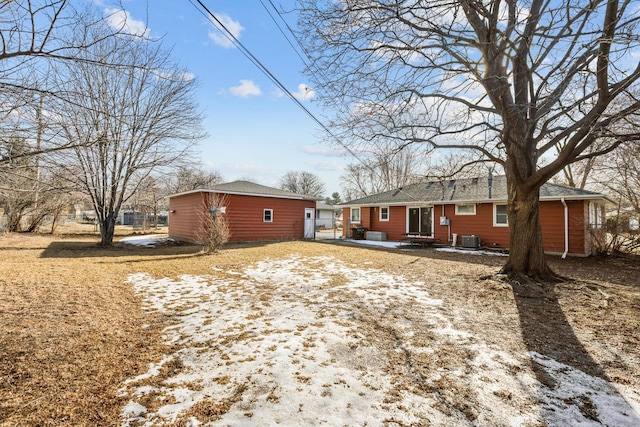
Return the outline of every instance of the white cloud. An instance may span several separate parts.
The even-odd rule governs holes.
[[[210,30],[208,34],[210,39],[220,46],[227,48],[235,47],[232,41],[227,38],[226,33],[215,20],[211,20],[211,24],[217,29],[213,30]],[[241,33],[244,29],[239,22],[224,14],[213,14],[236,39],[239,39]]]
[[[302,83],[298,85],[298,90],[297,92],[293,92],[292,95],[299,100],[303,100],[312,99],[315,95],[315,91],[304,83]]]
[[[124,32],[125,33],[141,37],[148,38],[150,35],[150,31],[144,22],[136,19],[132,18],[129,12],[121,9],[106,8],[105,11],[107,24],[115,30]]]
[[[232,87],[229,90],[230,93],[235,96],[245,97],[252,96],[258,96],[262,94],[261,90],[253,81],[249,80],[240,80],[240,85]]]

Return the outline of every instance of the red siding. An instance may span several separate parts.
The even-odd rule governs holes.
[[[509,227],[493,227],[493,203],[476,204],[476,215],[455,215],[455,205],[447,205],[445,209],[446,215],[450,220],[451,226],[451,233],[456,233],[460,236],[467,235],[478,235],[485,246],[495,246],[505,248],[509,248]],[[540,218],[545,251],[551,253],[564,253],[564,207],[561,201],[542,201],[540,205]],[[566,201],[569,211],[569,253],[578,254],[585,254],[585,241],[584,237],[585,227],[583,208],[584,201]],[[446,226],[436,225],[436,237],[442,241],[446,241]],[[441,212],[441,206],[437,206],[434,212]],[[439,224],[438,219],[435,224]]]
[[[272,240],[301,239],[304,237],[304,222],[305,208],[315,208],[315,201],[256,196],[228,194],[223,196],[228,198],[225,215],[228,221],[231,234],[230,241],[249,241]],[[204,207],[204,191],[181,196],[171,197],[169,210],[176,212],[170,213],[169,224],[169,236],[195,242],[200,217],[198,211]],[[263,222],[264,209],[273,209],[273,222]]]
[[[440,225],[439,216],[445,216],[450,220],[450,231],[451,235],[455,233],[458,235],[457,245],[461,243],[461,236],[474,235],[479,236],[484,245],[501,247],[505,248],[509,246],[509,231],[508,227],[493,227],[493,203],[478,203],[476,206],[476,215],[455,215],[455,205],[445,205],[445,214],[442,215],[442,205],[438,205],[434,206],[434,233],[436,238],[443,242],[448,242],[448,227]]]
[[[305,208],[315,208],[314,201],[255,196],[229,195],[229,204],[226,211],[228,218],[231,234],[231,241],[277,240],[290,239],[302,239],[304,235],[304,216]],[[264,209],[273,209],[273,221],[268,223],[262,221]]]
[[[361,226],[370,230],[372,230],[373,229],[371,225],[372,220],[372,216],[374,213],[374,208],[372,207],[362,207],[361,210]]]
[[[387,240],[401,240],[406,232],[406,206],[389,206],[389,221],[380,221],[380,207],[374,207],[370,209],[372,210],[370,225],[370,230],[383,231],[387,233]]]
[[[197,241],[198,224],[202,215],[199,213],[204,209],[205,193],[199,192],[170,198],[169,203],[169,236],[180,240]]]
[[[540,219],[542,226],[542,232],[545,251],[552,253],[563,253],[565,249],[564,230],[564,207],[561,201],[556,201],[552,202],[540,202]],[[586,226],[584,212],[584,207],[585,203],[582,201],[566,201],[568,209],[568,216],[569,226],[568,230],[569,242],[569,253],[576,253],[585,254],[585,234]]]
[[[437,205],[433,206],[434,237],[444,243],[448,243],[450,238],[455,232],[458,236],[458,244],[461,244],[461,236],[476,235],[481,239],[484,246],[505,248],[509,248],[509,227],[494,227],[493,222],[493,203],[477,203],[475,215],[456,215],[454,204],[443,205]],[[563,253],[565,249],[564,230],[564,206],[561,201],[542,201],[540,205],[540,218],[545,251],[549,253]],[[589,231],[587,226],[588,210],[588,202],[582,201],[567,201],[569,226],[569,253],[579,255],[589,255]],[[392,206],[390,210],[389,221],[379,221],[379,207],[361,207],[361,213],[364,226],[371,230],[382,231],[386,232],[388,240],[400,240],[406,232],[406,206]],[[450,226],[440,225],[440,216],[446,216],[450,222]],[[344,208],[345,218],[349,218],[350,212],[349,208]]]

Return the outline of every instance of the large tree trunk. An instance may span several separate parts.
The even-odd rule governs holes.
[[[115,224],[116,220],[115,216],[110,214],[103,219],[99,220],[101,241],[99,245],[105,247],[112,246],[115,229]]]
[[[510,234],[510,244],[509,257],[501,272],[514,279],[529,279],[538,282],[554,282],[559,278],[547,264],[544,251],[539,213],[539,187],[531,187],[526,185],[518,184],[516,177],[507,174],[508,198],[508,204],[507,209]]]

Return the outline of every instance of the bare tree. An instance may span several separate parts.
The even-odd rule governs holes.
[[[167,195],[180,193],[198,189],[208,189],[222,182],[222,177],[218,171],[209,171],[193,166],[187,165],[174,168],[169,174],[168,191]]]
[[[341,177],[341,184],[343,193],[347,199],[351,200],[400,187],[423,180],[427,169],[425,163],[426,153],[419,154],[411,147],[405,147],[399,150],[388,146],[383,145],[379,147],[372,147],[374,151],[367,153],[359,153],[359,162],[348,165],[345,172]]]
[[[150,214],[153,221],[151,225],[157,227],[160,213],[168,208],[168,196],[198,189],[208,189],[222,182],[222,176],[216,171],[208,171],[189,164],[189,159],[185,161],[154,173],[143,178],[141,182],[131,186],[137,189],[124,205],[124,209],[135,212],[140,212]]]
[[[341,176],[341,188],[344,195],[347,200],[353,200],[384,191],[388,188],[380,178],[380,175],[374,167],[367,163],[360,162],[347,165],[344,172]]]
[[[59,216],[73,204],[75,194],[72,188],[68,187],[69,180],[57,175],[56,171],[51,171],[39,165],[38,156],[19,157],[8,164],[1,166],[0,181],[0,205],[7,216],[7,230],[11,232],[37,232],[46,219],[51,221],[51,231],[54,232]],[[12,148],[16,149],[21,146],[28,150],[24,143],[14,140]]]
[[[589,174],[589,185],[607,195],[611,200],[616,202],[615,208],[609,212],[606,225],[607,234],[603,236],[596,232],[592,236],[597,245],[596,249],[601,253],[637,253],[640,249],[640,233],[637,227],[637,222],[640,217],[640,144],[634,143],[627,143],[610,153],[596,160]]]
[[[623,207],[633,212],[637,215],[640,215],[640,144],[625,144],[620,150],[616,150],[613,161],[602,166],[605,171],[607,179],[603,179],[602,183],[608,190],[614,200],[618,200]]]
[[[145,215],[145,220],[149,219],[148,226],[158,227],[160,211],[168,209],[168,201],[167,196],[169,195],[166,190],[162,185],[156,174],[152,174],[143,178],[141,182],[131,184],[136,190],[123,206],[128,211],[141,213]]]
[[[58,117],[62,131],[68,140],[76,143],[75,160],[70,167],[75,169],[81,185],[91,198],[100,228],[101,245],[111,245],[117,216],[122,206],[136,190],[137,186],[155,169],[166,166],[183,157],[201,136],[201,117],[194,99],[195,80],[171,61],[168,52],[158,43],[132,36],[121,35],[117,38],[108,38],[91,47],[91,57],[100,57],[103,67],[87,62],[71,63],[60,72],[61,86],[74,95],[72,102],[61,103]]]
[[[114,30],[95,32],[94,28],[106,28],[105,18],[98,16],[94,8],[88,3],[65,0],[16,0],[0,2],[0,37],[2,44],[0,51],[0,166],[21,158],[56,152],[74,147],[80,142],[42,135],[38,118],[29,112],[35,109],[42,111],[44,101],[71,101],[66,92],[51,79],[52,71],[65,63],[83,62],[94,65],[104,59],[92,57],[89,53],[96,44],[101,43],[106,39],[120,36],[122,31]],[[39,142],[18,153],[10,149],[12,141],[6,137],[18,130],[24,138]]]
[[[539,216],[539,188],[568,164],[605,154],[624,142],[639,140],[638,130],[624,124],[639,120],[640,100],[632,94],[640,78],[640,63],[629,53],[639,47],[637,4],[631,0],[528,2],[490,0],[483,2],[457,1],[323,2],[300,0],[300,26],[303,43],[312,58],[309,71],[319,98],[338,111],[333,123],[337,136],[360,145],[392,146],[395,150],[409,144],[419,144],[438,149],[471,150],[479,161],[495,162],[503,167],[507,176],[510,253],[502,272],[514,277],[551,281],[558,279],[545,260]],[[602,141],[607,145],[590,150]]]
[[[211,254],[217,252],[219,248],[228,242],[231,234],[225,213],[226,208],[229,203],[228,196],[215,193],[207,193],[202,207],[199,212],[199,224],[197,234],[197,238],[203,247],[203,251],[207,254]]]
[[[597,185],[598,178],[597,171],[610,161],[615,156],[614,152],[587,158],[583,160],[566,165],[558,175],[551,178],[553,182],[575,188],[584,189],[602,187]],[[601,141],[588,149],[588,152],[597,151],[610,145],[608,141]]]
[[[594,175],[605,193],[618,204],[614,215],[608,221],[608,230],[611,235],[607,245],[607,252],[632,252],[640,249],[640,233],[630,225],[640,217],[640,144],[626,144],[607,157],[608,161],[598,165]]]
[[[289,191],[300,194],[321,197],[325,191],[325,185],[318,176],[308,172],[301,172],[289,171],[280,179],[280,188]]]

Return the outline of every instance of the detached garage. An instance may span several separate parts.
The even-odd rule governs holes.
[[[221,184],[209,189],[200,189],[169,196],[169,236],[179,240],[198,242],[198,235],[202,221],[208,220],[207,211],[216,211],[225,216],[229,226],[231,242],[248,241],[289,240],[315,237],[314,229],[316,197],[294,193],[246,181],[235,181]],[[224,206],[216,206],[219,202]]]

